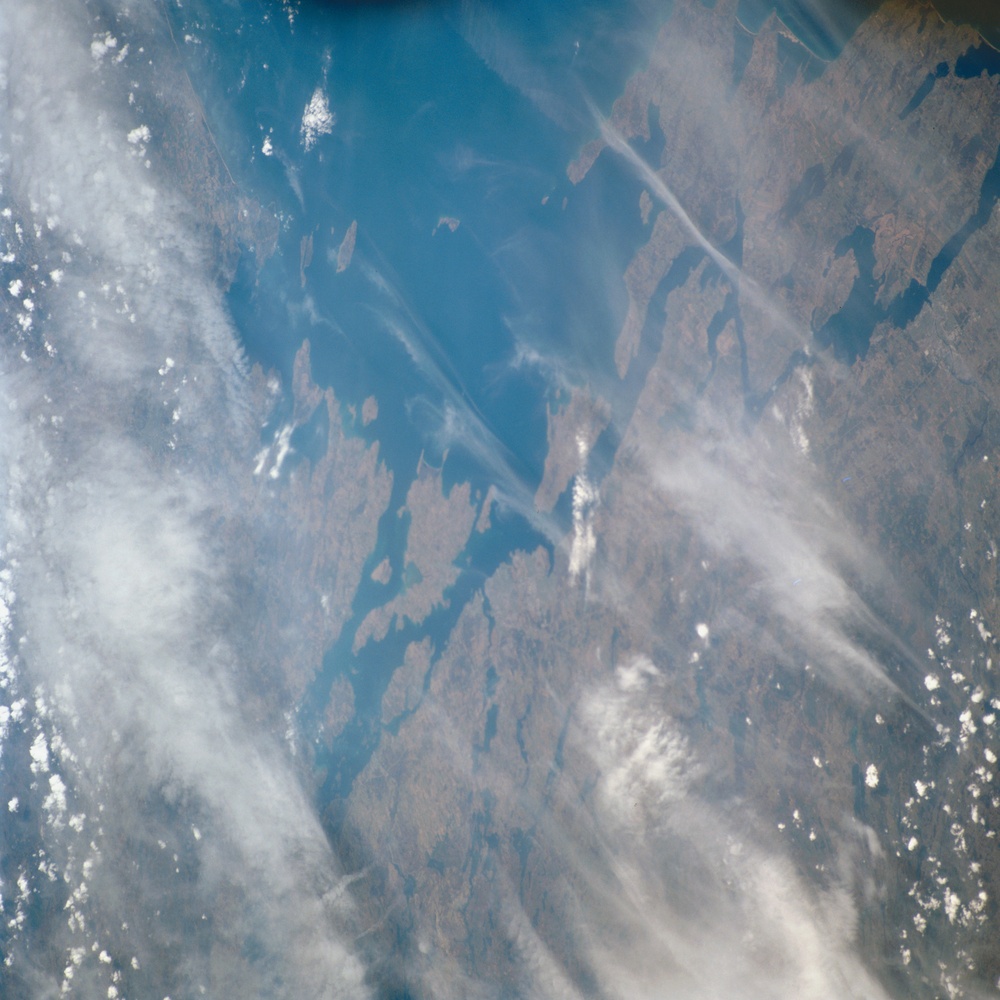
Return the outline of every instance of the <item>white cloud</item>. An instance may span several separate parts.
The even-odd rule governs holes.
[[[201,945],[171,967],[175,994],[197,995],[210,951],[233,996],[364,996],[363,969],[354,955],[351,899],[315,812],[278,739],[243,713],[244,655],[268,659],[268,651],[247,652],[253,621],[229,599],[233,562],[216,527],[230,517],[250,518],[225,470],[236,467],[258,432],[248,408],[245,366],[197,222],[171,178],[144,167],[128,150],[152,140],[152,129],[129,122],[128,85],[93,67],[113,49],[138,48],[145,19],[162,16],[155,6],[139,2],[122,11],[113,34],[92,35],[89,6],[4,4],[4,99],[0,119],[0,164],[4,193],[20,219],[60,217],[57,231],[38,226],[32,253],[54,278],[44,297],[32,291],[35,323],[53,350],[43,365],[30,362],[31,345],[4,343],[0,393],[0,469],[4,613],[13,617],[19,682],[32,693],[32,705],[12,701],[6,720],[30,733],[30,762],[47,815],[43,877],[76,888],[67,918],[24,946],[20,936],[6,954],[44,995],[58,995],[69,948],[81,946],[87,926],[109,927],[108,953],[128,962],[129,920],[144,927],[135,978],[163,966],[173,931],[157,915],[167,892],[175,912],[212,910],[216,920],[190,929]],[[159,436],[153,421],[143,435],[131,423],[135,399],[183,410],[184,417]],[[192,883],[167,867],[131,863],[160,838],[199,875]],[[252,975],[240,948],[250,937],[260,941],[275,979]],[[98,996],[97,957],[89,952],[73,974],[74,990]],[[149,996],[161,985],[144,979]]]
[[[106,32],[103,36],[95,36],[90,44],[90,51],[92,58],[96,61],[100,61],[110,51],[116,48],[118,44],[117,40],[110,32]]]
[[[300,131],[303,147],[307,152],[311,150],[320,136],[332,133],[336,118],[334,113],[330,109],[328,96],[321,87],[317,87],[313,93],[303,112],[300,127]]]
[[[660,443],[643,454],[655,483],[721,558],[745,560],[754,574],[752,598],[766,600],[771,611],[783,622],[790,640],[800,642],[828,680],[857,695],[879,689],[898,693],[897,686],[871,648],[882,647],[907,664],[915,657],[871,610],[850,580],[880,581],[884,589],[893,585],[876,556],[860,544],[849,524],[814,482],[811,464],[762,432],[751,436],[729,426],[728,420],[701,406],[696,435],[675,434],[667,448]]]
[[[43,808],[52,815],[53,821],[60,821],[67,808],[66,787],[60,775],[54,773],[48,777],[50,790],[43,802]]]
[[[586,466],[588,447],[585,437],[581,434],[577,436],[579,469],[573,481],[572,494],[572,517],[573,527],[568,570],[571,578],[576,578],[585,571],[589,580],[588,568],[595,552],[597,543],[594,525],[594,513],[599,500],[599,493],[586,475]]]
[[[647,701],[649,689],[658,683],[659,671],[648,658],[640,656],[617,669],[615,686],[600,690],[582,703],[581,716],[595,738],[595,758],[602,771],[601,794],[608,814],[629,826],[646,821],[650,809],[659,814],[669,802],[683,798],[690,785],[691,762],[686,742],[676,731],[669,719]]]
[[[536,106],[540,112],[560,127],[570,129],[579,125],[581,116],[568,102],[561,97],[537,65],[525,55],[522,46],[505,26],[496,8],[477,2],[468,2],[462,5],[460,28],[463,38],[489,68],[507,84],[518,91]]]
[[[38,732],[29,749],[29,751],[32,762],[31,768],[34,773],[45,772],[49,771],[49,752],[47,742],[44,733]]]
[[[580,943],[573,961],[591,969],[600,995],[623,1000],[679,996],[694,1000],[796,996],[817,1000],[885,997],[884,991],[863,966],[855,941],[856,914],[846,889],[809,887],[787,858],[755,832],[755,822],[739,804],[702,800],[703,768],[665,709],[666,687],[663,673],[647,657],[637,656],[617,668],[613,680],[590,690],[580,702],[578,748],[591,755],[599,774],[592,806],[563,821],[563,860],[570,882],[579,887],[567,918],[567,934]]]

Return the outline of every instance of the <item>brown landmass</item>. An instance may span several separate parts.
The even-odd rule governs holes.
[[[491,485],[488,490],[486,496],[483,501],[479,516],[477,519],[475,527],[477,533],[484,533],[490,530],[491,524],[491,512],[493,507],[496,502],[496,491],[495,487]]]
[[[644,225],[648,224],[649,219],[653,206],[653,202],[648,191],[643,190],[640,196],[640,200],[639,205],[641,218]]]
[[[673,222],[669,215],[660,212],[655,219],[649,241],[630,262],[624,276],[624,280],[628,296],[628,310],[621,330],[616,341],[615,352],[616,369],[620,378],[624,378],[631,362],[637,352],[649,301],[656,287],[663,279],[671,262],[675,260],[686,244],[685,236]]]
[[[470,499],[470,486],[466,483],[453,487],[446,497],[443,491],[440,471],[421,461],[420,469],[408,492],[406,506],[400,513],[408,513],[411,518],[404,559],[402,591],[395,599],[371,611],[357,631],[354,642],[355,652],[371,639],[382,640],[394,620],[400,628],[404,621],[421,622],[435,605],[442,602],[444,591],[458,578],[458,570],[453,564],[471,533],[478,512]]]
[[[535,495],[535,508],[543,512],[550,512],[574,475],[580,470],[581,458],[580,443],[586,455],[610,420],[610,408],[603,400],[595,399],[588,390],[573,390],[566,405],[556,410],[549,408],[547,429],[548,449],[543,476]]]
[[[329,422],[327,450],[317,462],[302,461],[273,481],[267,474],[272,465],[266,463],[247,490],[248,515],[276,527],[259,545],[268,545],[268,551],[257,551],[256,544],[246,550],[247,572],[256,574],[258,566],[269,566],[266,598],[259,612],[257,633],[263,646],[267,636],[281,636],[279,673],[293,702],[298,700],[349,617],[352,597],[362,579],[364,563],[375,545],[379,517],[389,502],[392,476],[379,461],[377,446],[347,433],[341,419],[340,405],[331,389],[320,390],[312,380],[309,361],[309,341],[305,341],[294,362],[292,425],[301,426],[314,418],[318,410],[323,409]],[[342,698],[328,710],[328,725],[341,729],[345,718]],[[265,378],[258,368],[255,377],[262,384]]]
[[[302,238],[300,244],[300,287],[304,289],[306,282],[306,271],[311,264],[313,255],[313,238],[314,234],[310,233]]]
[[[382,717],[387,725],[391,725],[400,719],[404,714],[413,712],[420,705],[424,692],[424,682],[429,672],[431,663],[431,641],[426,639],[419,643],[412,643],[407,647],[402,663],[393,674],[392,679],[382,699]]]
[[[355,709],[353,688],[345,677],[341,676],[336,679],[331,688],[324,717],[324,735],[328,743],[332,743],[341,733],[354,714]]]
[[[357,233],[357,221],[353,220],[349,226],[341,243],[337,253],[337,260],[336,269],[337,273],[341,273],[347,269],[351,262],[355,248]]]
[[[634,819],[610,836],[599,800],[609,769],[591,718],[597,705],[615,704],[614,668],[647,660],[657,671],[645,704],[700,764],[696,795],[723,830],[673,834],[674,857],[689,859],[726,836],[782,854],[812,891],[845,884],[858,916],[857,946],[880,981],[897,996],[978,995],[992,989],[1000,972],[1000,862],[994,752],[1000,517],[996,274],[1000,231],[984,186],[1000,145],[1000,99],[991,76],[963,80],[952,69],[979,36],[941,20],[929,4],[888,1],[862,25],[837,59],[822,65],[772,16],[756,35],[743,73],[734,75],[736,0],[679,0],[644,69],[630,80],[607,125],[625,140],[650,138],[650,112],[673,152],[644,176],[640,213],[654,224],[622,276],[629,301],[614,351],[619,378],[630,377],[647,341],[654,355],[631,405],[615,411],[621,440],[592,515],[598,543],[588,589],[571,581],[564,550],[516,552],[468,600],[447,638],[422,638],[408,645],[385,686],[370,757],[344,800],[328,804],[330,840],[359,873],[353,892],[368,931],[364,944],[373,970],[424,996],[442,967],[531,996],[542,953],[582,995],[599,995],[580,942],[595,929],[625,949],[629,932],[613,854],[633,827],[655,842],[663,812],[657,800],[637,794]],[[307,343],[294,360],[292,427],[327,414],[327,448],[320,459],[279,462],[274,446],[218,527],[219,544],[236,553],[232,605],[252,600],[257,627],[243,651],[251,716],[277,728],[282,706],[298,702],[347,622],[391,494],[391,476],[335,398],[313,382]],[[478,512],[467,483],[443,492],[440,471],[423,464],[406,497],[410,524],[398,596],[368,614],[353,638],[355,651],[441,606],[471,532],[491,533],[491,493]],[[237,191],[189,85],[177,75],[177,121],[167,129],[162,156],[213,228],[223,285],[233,276],[239,245],[255,245],[259,265],[277,239],[275,220]],[[582,387],[549,416],[549,453],[535,502],[548,511],[579,469],[578,433],[591,445],[611,414]],[[354,722],[355,687],[341,674],[321,712],[328,747]],[[900,319],[911,282],[926,287],[947,246],[955,251],[911,317]],[[581,185],[598,156],[619,155],[596,137],[567,171]],[[273,408],[277,390],[258,368],[250,379],[256,413]],[[841,660],[870,649],[884,676],[859,678]],[[135,403],[132,428],[162,446],[165,432]],[[820,336],[838,317],[860,338],[854,346]],[[357,236],[353,222],[337,253],[337,271],[348,267]],[[384,560],[370,578],[388,585],[394,567]],[[360,411],[366,427],[378,414],[373,398]],[[696,904],[711,887],[684,884]],[[817,563],[842,589],[824,589]],[[279,681],[267,655],[278,649]],[[929,75],[934,85],[912,108]]]
[[[384,558],[375,568],[371,574],[371,579],[376,582],[386,584],[390,581],[392,573],[391,564],[389,558]]]
[[[743,75],[733,84],[735,0],[706,5],[679,1],[644,70],[630,81],[608,124],[626,139],[647,137],[650,107],[674,153],[652,168],[691,219],[687,224],[662,198],[652,231],[623,276],[630,300],[615,352],[618,374],[627,375],[650,323],[657,354],[626,417],[613,467],[601,483],[594,582],[586,595],[569,582],[564,554],[516,554],[466,606],[438,659],[413,646],[383,699],[384,735],[346,803],[336,833],[348,855],[374,863],[361,891],[373,916],[393,910],[422,946],[405,960],[414,985],[445,955],[470,975],[524,989],[529,950],[515,916],[522,913],[571,982],[587,992],[576,943],[581,905],[612,934],[621,913],[596,886],[605,876],[592,790],[604,779],[586,723],[587,692],[605,690],[613,668],[642,655],[659,668],[655,702],[704,767],[698,795],[731,804],[740,833],[792,858],[802,877],[826,887],[845,870],[860,920],[856,947],[893,994],[930,996],[989,988],[1000,972],[997,922],[1000,804],[981,764],[990,745],[997,631],[998,450],[995,269],[1000,241],[993,204],[946,264],[940,282],[911,319],[901,318],[901,292],[928,282],[933,260],[976,215],[1000,139],[997,89],[991,78],[938,77],[919,105],[905,111],[928,76],[981,41],[970,29],[946,24],[928,4],[889,2],[864,23],[836,60],[820,65],[773,15],[757,35]],[[774,554],[809,525],[796,558],[836,563],[846,592],[869,614],[862,645],[881,663],[881,678],[856,676],[815,639],[840,606],[809,575],[772,570]],[[549,454],[537,504],[550,507],[576,470],[580,394],[550,417]],[[854,347],[818,339],[830,319],[870,292],[869,307],[849,314],[853,332],[871,318],[870,338]],[[739,281],[708,256],[681,270],[684,250],[740,245]],[[608,148],[597,138],[568,169],[575,184]],[[755,519],[781,526],[755,547]],[[915,783],[933,780],[944,798],[924,799]],[[652,314],[653,295],[671,272],[676,278]],[[857,233],[870,233],[871,264],[862,242],[843,247]],[[389,928],[373,951],[393,954]],[[923,681],[926,670],[942,678],[934,693]],[[944,886],[961,901],[949,917]],[[389,627],[383,610],[367,636]],[[959,739],[961,712],[975,724]],[[572,860],[586,853],[598,875]]]
[[[243,248],[254,254],[258,273],[277,248],[279,224],[274,212],[244,191],[232,174],[217,143],[203,105],[188,76],[178,52],[178,59],[161,58],[155,68],[143,60],[130,60],[129,69],[139,94],[152,90],[157,94],[157,103],[148,110],[159,117],[154,131],[159,162],[157,166],[172,176],[194,218],[201,220],[207,229],[220,282],[224,287],[232,283]],[[165,36],[156,42],[164,53],[177,48],[168,19],[164,18],[156,27]]]

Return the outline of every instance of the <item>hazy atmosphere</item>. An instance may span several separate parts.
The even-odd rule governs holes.
[[[585,0],[581,4],[322,3],[317,0],[0,0],[0,993],[6,1000],[240,998],[558,998],[618,1000],[985,998],[1000,991],[1000,715],[998,262],[1000,258],[1000,22],[972,4],[903,0]]]

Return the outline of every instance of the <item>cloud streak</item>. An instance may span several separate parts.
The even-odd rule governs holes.
[[[649,165],[627,142],[621,132],[591,104],[591,111],[602,138],[609,148],[622,158],[637,178],[647,185],[652,193],[674,216],[682,229],[708,256],[720,269],[735,289],[739,291],[744,302],[760,310],[771,324],[779,331],[786,334],[803,349],[808,350],[813,336],[806,326],[796,322],[755,280],[721,251],[704,233],[660,174]]]
[[[19,913],[41,905],[63,907],[69,917],[28,938],[27,922],[5,942],[4,996],[198,993],[241,996],[365,996],[364,971],[353,952],[353,911],[342,874],[284,749],[243,708],[248,622],[231,598],[232,560],[213,525],[247,515],[228,469],[248,458],[255,431],[242,357],[195,220],[168,179],[134,155],[128,135],[141,125],[153,134],[170,109],[144,102],[150,122],[137,122],[126,95],[133,66],[94,59],[88,7],[4,3],[2,155],[7,214],[3,234],[33,305],[31,325],[5,321],[0,380],[0,474],[4,488],[3,561],[9,581],[11,677],[6,682],[8,740],[2,755],[8,776],[17,775],[20,739],[38,750],[29,758],[38,789],[8,811],[15,818],[45,791],[47,819],[34,858],[8,856],[21,875],[3,893]],[[159,14],[145,4],[115,20],[116,52],[136,51]]]
[[[398,341],[414,365],[437,395],[437,399],[422,397],[410,403],[411,413],[419,414],[429,425],[429,434],[440,452],[455,447],[464,448],[493,479],[498,503],[520,514],[538,531],[553,542],[563,541],[563,531],[553,518],[535,510],[533,487],[527,481],[518,458],[498,436],[465,388],[460,377],[436,343],[433,335],[405,301],[386,275],[365,262],[361,267],[367,279],[386,301],[373,311],[382,328]]]
[[[745,436],[724,427],[725,422],[703,407],[700,438],[647,455],[653,481],[677,510],[686,516],[719,557],[744,559],[752,568],[769,606],[785,624],[789,635],[804,641],[805,648],[829,681],[859,697],[878,689],[901,693],[884,664],[872,651],[873,646],[891,652],[905,663],[915,658],[870,609],[853,580],[892,586],[874,555],[863,549],[848,523],[811,480],[810,468],[779,439],[768,442],[763,435]]]

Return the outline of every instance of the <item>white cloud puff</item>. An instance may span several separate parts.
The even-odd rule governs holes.
[[[330,109],[328,96],[321,87],[317,87],[304,109],[300,125],[300,134],[303,147],[307,152],[311,150],[320,136],[330,134],[336,121],[335,115]]]

